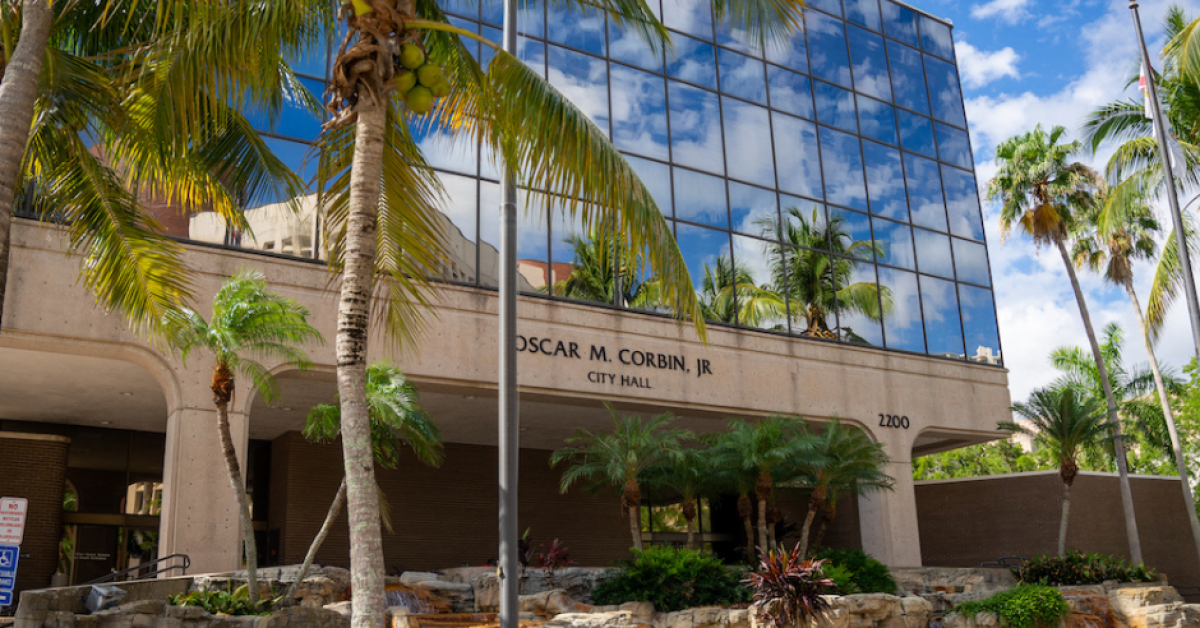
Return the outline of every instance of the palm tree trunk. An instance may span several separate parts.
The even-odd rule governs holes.
[[[219,399],[216,403],[218,414],[218,428],[222,449],[231,483],[238,505],[244,541],[248,587],[252,603],[259,600],[257,581],[257,553],[251,514],[246,492],[231,435],[228,413],[228,403]]]
[[[37,93],[37,86],[53,17],[51,6],[47,0],[24,0],[22,4],[22,25],[17,43],[3,70],[3,77],[0,81],[0,320],[2,322],[11,249],[10,244],[12,217],[20,171],[31,127]]]
[[[1114,439],[1115,456],[1117,464],[1122,504],[1131,562],[1135,564],[1141,564],[1143,559],[1129,481],[1127,460],[1119,418],[1108,372],[1092,325],[1084,296],[1072,263],[1071,258],[1061,237],[1056,237],[1055,242],[1062,258],[1075,295],[1082,320],[1091,348],[1106,399],[1109,421]]]
[[[767,508],[767,500],[759,498],[758,503],[758,520],[757,524],[758,530],[758,539],[760,551],[764,553],[770,550],[769,541],[767,531],[767,518],[766,514]]]
[[[319,550],[331,529],[344,504],[346,495],[346,481],[344,476],[321,528],[311,544],[296,578],[289,587],[283,597],[283,605],[291,604],[294,599],[296,591],[299,585],[305,578]]]
[[[808,545],[811,527],[817,512],[817,506],[810,502],[804,522],[802,526],[800,539],[798,545],[801,549],[801,558],[806,558],[809,554],[809,549]]]
[[[743,522],[746,539],[745,553],[748,564],[753,564],[755,556],[754,545],[754,529],[751,519],[753,506],[748,495],[743,492],[738,496],[738,512]]]
[[[1061,558],[1066,556],[1066,545],[1069,517],[1071,484],[1064,481],[1064,487],[1062,500],[1061,517],[1058,544],[1058,556]]]
[[[1150,336],[1149,329],[1141,309],[1132,281],[1128,279],[1126,287],[1143,334],[1149,362],[1157,389],[1166,424],[1171,441],[1172,448],[1181,482],[1181,486],[1192,531],[1193,540],[1198,556],[1200,556],[1200,520],[1197,516],[1192,489],[1174,415]]]
[[[694,517],[692,518],[688,518],[686,522],[687,526],[687,534],[686,549],[690,550],[694,549],[695,525]]]
[[[344,262],[338,308],[336,347],[338,389],[341,409],[341,426],[350,536],[351,584],[353,592],[352,628],[377,628],[385,623],[384,567],[379,505],[375,479],[366,393],[367,346],[375,260],[378,205],[380,199],[386,116],[385,103],[375,101],[367,90],[363,90],[357,108],[356,142],[351,174],[349,208],[346,227]]]
[[[832,522],[832,518],[825,514],[822,519],[822,522],[812,540],[810,549],[814,551],[821,547],[821,544],[831,522]]]
[[[630,506],[627,508],[629,515],[629,519],[630,531],[634,548],[640,552],[643,548],[640,523],[640,506]]]

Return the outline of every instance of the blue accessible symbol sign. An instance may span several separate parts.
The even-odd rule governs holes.
[[[19,546],[13,545],[0,545],[0,607],[11,606],[19,558]]]

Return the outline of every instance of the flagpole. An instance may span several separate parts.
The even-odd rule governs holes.
[[[1188,235],[1185,231],[1174,176],[1169,145],[1170,137],[1167,132],[1150,55],[1145,40],[1140,18],[1137,0],[1130,0],[1130,7],[1138,38],[1146,84],[1146,98],[1150,106],[1167,193],[1183,280],[1193,339],[1195,355],[1200,359],[1200,311],[1187,242]],[[1186,508],[1198,557],[1200,557],[1200,520],[1196,511],[1186,463],[1184,459],[1176,425],[1172,416],[1167,416],[1166,421],[1182,485]]]

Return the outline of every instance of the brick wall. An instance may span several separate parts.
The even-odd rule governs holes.
[[[916,485],[922,559],[927,566],[975,566],[1005,555],[1027,556],[1056,552],[1061,509],[1062,484],[1056,471],[954,481],[921,482]],[[1200,567],[1191,538],[1191,533],[1178,479],[1169,478],[1131,477],[1131,486],[1144,558],[1148,565],[1168,575],[1174,584],[1200,585]],[[1084,551],[1129,557],[1117,477],[1112,474],[1081,473],[1073,485],[1067,545]]]
[[[5,432],[0,432],[0,459],[5,466],[0,475],[0,496],[27,498],[29,506],[16,583],[16,592],[26,589],[47,587],[57,566],[58,546],[62,533],[62,504],[68,452],[70,441],[66,437]]]

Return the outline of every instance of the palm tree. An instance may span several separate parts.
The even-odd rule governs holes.
[[[1125,288],[1140,326],[1155,387],[1158,393],[1162,420],[1170,440],[1169,448],[1176,464],[1198,554],[1200,554],[1200,521],[1196,514],[1190,480],[1166,383],[1155,353],[1151,326],[1143,314],[1133,281],[1133,263],[1137,260],[1151,260],[1155,258],[1156,243],[1154,237],[1161,229],[1145,202],[1114,203],[1111,199],[1091,215],[1076,235],[1074,251],[1077,265],[1086,266],[1101,274],[1110,282]],[[1178,285],[1180,278],[1178,264],[1171,264],[1171,259],[1177,260],[1175,242],[1173,236],[1166,241],[1151,290],[1152,295],[1165,289],[1164,284]]]
[[[1104,184],[1096,172],[1078,162],[1067,163],[1067,159],[1082,148],[1079,142],[1060,143],[1067,130],[1057,125],[1047,134],[1039,124],[1033,131],[1006,140],[997,147],[998,174],[988,183],[988,199],[1001,201],[1001,233],[1007,235],[1015,225],[1033,239],[1035,246],[1052,245],[1058,249],[1073,289],[1107,403],[1109,420],[1114,439],[1125,521],[1131,557],[1134,562],[1141,562],[1142,554],[1129,485],[1127,464],[1116,404],[1109,378],[1081,288],[1066,243],[1070,230],[1076,226],[1081,215],[1093,207]]]
[[[767,552],[770,548],[767,526],[767,507],[773,495],[773,488],[776,482],[791,476],[800,465],[814,462],[815,438],[804,430],[804,423],[792,417],[774,416],[756,423],[734,418],[729,421],[729,428],[717,438],[713,451],[723,465],[739,470],[742,475],[754,478],[754,490],[758,508],[758,539],[760,552]],[[748,543],[753,543],[753,539],[748,539]]]
[[[71,250],[80,255],[83,280],[103,307],[123,313],[136,330],[153,332],[166,312],[191,296],[188,277],[181,263],[182,247],[160,233],[157,223],[141,211],[139,194],[162,199],[184,212],[212,208],[237,230],[247,230],[240,204],[273,195],[297,196],[304,186],[297,175],[271,153],[240,111],[252,105],[276,116],[287,101],[319,105],[290,71],[286,62],[332,26],[322,0],[209,3],[205,2],[135,3],[24,1],[19,11],[9,2],[0,13],[0,29],[4,32],[0,62],[0,309],[4,301],[10,252],[10,230],[14,209],[19,205],[67,225]]]
[[[1031,425],[1013,422],[1001,422],[998,427],[1005,431],[1030,435],[1052,451],[1059,464],[1060,476],[1064,484],[1058,544],[1058,556],[1065,556],[1070,504],[1070,489],[1079,471],[1078,458],[1082,450],[1095,445],[1105,438],[1107,429],[1104,411],[1095,398],[1088,398],[1072,387],[1035,390],[1028,401],[1012,405],[1012,410],[1028,421]]]
[[[834,339],[839,335],[831,331],[829,319],[839,314],[861,314],[877,322],[893,310],[893,299],[890,289],[878,286],[875,282],[850,282],[855,269],[863,263],[852,257],[872,256],[883,249],[873,241],[856,241],[845,232],[844,219],[835,216],[822,228],[817,206],[808,215],[796,206],[784,210],[788,220],[782,224],[772,216],[759,221],[764,237],[773,237],[778,232],[787,246],[778,248],[771,259],[771,289],[778,294],[786,295],[793,305],[792,318],[806,320],[806,329],[802,335]],[[854,342],[866,343],[849,328],[837,327],[842,336]],[[833,257],[823,251],[831,251],[848,257]]]
[[[440,432],[433,420],[420,405],[419,394],[416,388],[397,367],[387,361],[371,364],[367,370],[367,396],[375,464],[392,470],[399,466],[405,447],[409,448],[418,461],[433,467],[439,467],[443,461],[444,453]],[[333,443],[338,439],[340,432],[340,406],[321,403],[310,410],[303,434],[309,441],[319,443]],[[292,601],[299,583],[303,581],[314,559],[342,508],[346,492],[346,482],[344,476],[322,526],[307,552],[298,575],[283,596],[284,601]],[[387,509],[382,507],[385,525]],[[380,502],[385,498],[380,490]]]
[[[698,500],[712,484],[713,459],[705,449],[683,447],[671,451],[667,460],[649,469],[646,483],[654,493],[669,498],[677,497],[681,499],[681,512],[686,522],[687,532],[686,549],[693,550],[696,527],[695,523],[698,513]]]
[[[706,319],[732,324],[740,324],[755,327],[786,319],[786,302],[780,294],[768,288],[757,285],[749,269],[742,264],[734,264],[728,256],[717,256],[715,268],[705,263],[699,298],[701,307]]]
[[[218,417],[217,425],[227,469],[240,512],[250,593],[255,602],[258,598],[256,575],[257,555],[249,505],[230,430],[228,408],[235,391],[235,373],[246,377],[268,404],[278,398],[278,386],[268,367],[254,357],[292,364],[302,369],[310,365],[308,357],[297,345],[322,339],[318,331],[307,323],[308,310],[295,301],[269,291],[266,280],[260,271],[245,270],[236,273],[214,295],[211,320],[207,322],[198,312],[186,307],[168,311],[163,325],[169,342],[185,361],[196,348],[208,351],[215,359],[211,386]]]
[[[659,282],[652,277],[646,278],[640,276],[643,266],[640,259],[632,255],[622,244],[607,236],[601,226],[592,226],[586,238],[574,234],[565,240],[572,246],[573,254],[572,269],[568,277],[554,284],[552,290],[555,295],[573,299],[620,305],[640,309],[650,309],[659,306]]]
[[[550,458],[551,467],[567,464],[559,486],[564,494],[577,482],[586,482],[593,487],[621,486],[621,507],[627,511],[633,545],[638,550],[642,549],[640,522],[641,490],[640,482],[647,471],[657,465],[667,463],[673,454],[692,435],[688,430],[668,429],[675,418],[669,414],[663,414],[644,420],[636,416],[618,416],[615,409],[607,406],[614,422],[613,432],[593,432],[580,428],[574,436],[567,439],[568,446],[555,451]]]
[[[824,426],[820,434],[806,427],[805,431],[815,434],[814,455],[802,469],[797,480],[812,489],[805,520],[802,526],[799,544],[801,555],[808,554],[811,528],[817,512],[832,512],[838,499],[847,494],[864,494],[877,490],[891,490],[895,481],[882,470],[889,460],[881,444],[873,441],[856,428],[843,426],[836,417]]]

